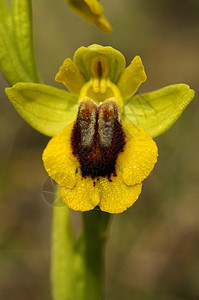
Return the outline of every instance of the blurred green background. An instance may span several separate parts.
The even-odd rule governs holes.
[[[196,97],[175,125],[165,134],[155,139],[159,148],[159,160],[152,174],[145,180],[142,194],[136,204],[122,214],[114,216],[110,232],[110,239],[107,246],[106,259],[106,300],[156,299],[160,300],[199,299],[199,219],[198,215],[199,201],[199,145],[198,132],[199,122],[198,87],[199,61],[199,0],[116,0],[100,1],[105,7],[105,14],[113,26],[113,32],[105,35],[93,26],[83,21],[71,12],[64,0],[42,0],[33,2],[34,37],[37,65],[45,83],[64,88],[62,85],[54,82],[54,77],[65,57],[72,57],[76,49],[82,45],[87,46],[93,43],[113,46],[124,54],[128,64],[135,55],[141,55],[148,77],[147,82],[140,87],[139,92],[151,91],[173,83],[186,83],[196,90]],[[20,118],[4,94],[4,88],[8,86],[1,75],[0,82],[0,213],[0,300],[50,300],[49,271],[50,247],[51,207],[42,197],[42,187],[48,178],[42,165],[41,154],[48,139],[35,131]]]

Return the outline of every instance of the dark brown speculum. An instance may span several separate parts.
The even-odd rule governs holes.
[[[97,105],[91,100],[88,98],[80,103],[76,120],[72,131],[71,140],[73,155],[77,157],[79,161],[82,176],[85,177],[89,176],[93,179],[100,177],[106,177],[110,180],[112,174],[116,177],[115,165],[119,153],[122,152],[125,144],[125,136],[118,114],[117,106],[115,102],[111,100],[107,100],[99,106]]]

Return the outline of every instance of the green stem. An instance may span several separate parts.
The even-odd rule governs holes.
[[[82,213],[82,231],[78,239],[75,240],[72,227],[69,208],[65,206],[66,207],[53,207],[52,236],[51,269],[52,292],[53,300],[103,300],[104,274],[104,257],[105,243],[107,239],[107,234],[110,215],[99,210],[95,210]],[[55,197],[59,196],[59,190],[56,191]]]
[[[68,297],[72,294],[72,277],[70,276],[70,272],[73,268],[74,246],[74,238],[71,224],[69,207],[53,207],[52,224],[52,238],[51,261],[51,273],[52,295],[54,300],[60,300],[73,299]],[[54,197],[58,197],[59,190],[57,190]]]
[[[85,289],[84,300],[99,300],[103,299],[104,281],[104,262],[105,264],[104,257],[105,245],[107,238],[107,232],[108,224],[110,219],[110,215],[99,210],[95,210],[93,211],[86,212],[82,214],[83,222],[83,228],[85,248],[84,247],[85,270]]]

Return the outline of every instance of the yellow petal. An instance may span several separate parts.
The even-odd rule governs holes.
[[[120,213],[124,211],[129,207],[133,205],[134,202],[138,199],[139,195],[141,192],[142,184],[137,184],[133,186],[127,186],[123,181],[121,172],[120,172],[118,168],[117,173],[117,177],[111,176],[112,182],[109,182],[108,179],[104,178],[100,178],[99,182],[97,182],[97,187],[99,188],[100,196],[100,202],[99,206],[102,211],[105,211],[111,213]]]
[[[109,23],[105,18],[103,14],[104,13],[104,9],[102,5],[97,1],[99,0],[67,0],[68,3],[71,9],[77,14],[89,22],[94,24],[103,31],[108,33],[112,31],[111,25]]]
[[[158,150],[156,144],[148,133],[143,129],[139,127],[133,126],[125,122],[122,123],[126,138],[127,142],[124,148],[124,151],[119,154],[117,162],[120,167],[121,167],[123,175],[122,175],[124,182],[128,185],[134,185],[141,182],[149,175],[153,168],[157,160]]]
[[[94,0],[83,0],[88,6],[89,7],[91,12],[96,15],[102,15],[104,13],[104,9],[103,7],[98,1]]]
[[[110,24],[106,18],[103,15],[97,18],[94,18],[93,22],[98,28],[107,33],[110,33],[112,30],[112,28]],[[92,24],[92,21],[91,22]]]
[[[69,188],[73,188],[76,184],[77,178],[76,171],[78,167],[78,163],[77,159],[73,156],[71,146],[71,132],[74,124],[71,124],[66,127],[54,137],[50,140],[43,153],[43,160],[45,168],[48,173],[55,181],[61,185]]]
[[[129,97],[135,93],[141,84],[142,82],[146,81],[146,75],[142,61],[140,57],[139,56],[135,56],[130,65],[126,68],[120,76],[118,81],[117,84],[124,99],[128,98]]]
[[[71,209],[79,211],[86,211],[94,209],[99,203],[100,201],[98,189],[95,185],[94,187],[93,181],[90,177],[84,178],[82,178],[80,170],[77,175],[77,182],[76,186],[72,189],[69,189],[65,187],[61,186],[61,192],[63,200]]]
[[[80,91],[82,87],[85,83],[86,82],[83,75],[74,63],[70,58],[66,58],[62,65],[59,69],[59,71],[56,75],[55,79],[57,82],[61,82],[65,85],[67,89],[76,95],[79,95]]]

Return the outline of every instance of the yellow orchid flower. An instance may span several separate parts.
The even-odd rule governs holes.
[[[63,200],[70,207],[75,210],[85,211],[93,209],[98,205],[102,211],[113,213],[118,213],[122,212],[132,205],[137,199],[141,191],[142,181],[148,176],[157,160],[157,148],[155,143],[149,134],[139,127],[121,121],[120,116],[120,112],[122,108],[123,98],[118,87],[114,82],[114,77],[117,78],[116,72],[120,72],[119,68],[115,69],[111,64],[112,57],[107,55],[107,51],[110,50],[110,54],[115,51],[112,49],[105,49],[94,44],[88,51],[80,48],[76,53],[74,58],[75,64],[70,59],[66,59],[56,76],[56,80],[63,82],[68,89],[79,96],[79,106],[77,116],[75,122],[67,126],[50,141],[43,154],[44,165],[48,173],[55,181],[61,185],[61,192]],[[140,70],[136,79],[136,89],[146,77],[140,59],[135,58]],[[115,59],[123,61],[123,56],[116,52]],[[122,85],[122,75],[118,84],[118,86]],[[134,73],[137,66],[134,65]],[[83,67],[86,65],[87,72]],[[72,73],[74,78],[70,77]]]
[[[134,95],[141,83],[147,79],[140,56],[136,56],[127,68],[123,54],[110,47],[104,47],[97,45],[92,45],[86,48],[82,47],[77,50],[72,61],[67,57],[56,76],[56,80],[63,83],[67,88],[69,92],[41,84],[18,83],[6,91],[9,98],[22,117],[40,132],[53,137],[49,142],[43,154],[43,162],[48,173],[61,187],[62,200],[71,208],[80,211],[87,211],[98,207],[103,211],[111,213],[121,213],[133,204],[138,198],[141,192],[142,182],[151,172],[157,160],[158,153],[156,145],[152,138],[162,134],[175,122],[194,96],[194,92],[186,84],[178,84],[169,86],[153,92],[140,95]]]

